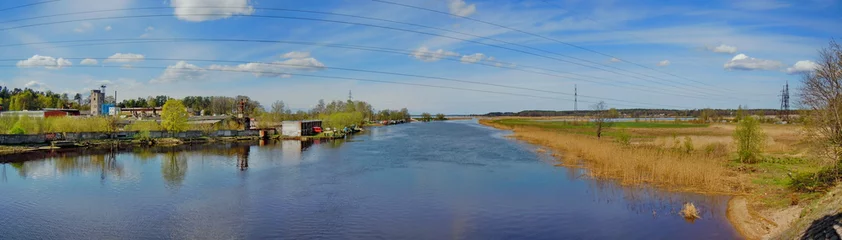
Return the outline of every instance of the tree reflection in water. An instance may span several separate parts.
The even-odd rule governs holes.
[[[181,154],[177,152],[167,152],[161,162],[161,172],[162,176],[166,183],[168,188],[177,188],[181,186],[185,178],[188,167],[187,158]]]

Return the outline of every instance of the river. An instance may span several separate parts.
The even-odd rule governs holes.
[[[728,197],[706,196],[619,187],[608,181],[596,181],[583,176],[584,170],[554,166],[553,156],[533,146],[506,138],[507,132],[479,125],[474,121],[416,123],[372,128],[347,140],[320,142],[281,141],[256,144],[235,143],[169,148],[74,151],[35,156],[29,161],[0,165],[0,239],[249,239],[270,238],[299,239],[323,238],[334,239],[728,239],[740,238],[724,217]],[[690,223],[676,213],[686,201],[694,202],[702,211],[702,218]]]

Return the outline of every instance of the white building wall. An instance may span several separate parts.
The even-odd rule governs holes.
[[[283,136],[294,137],[300,137],[301,135],[301,125],[300,121],[284,121],[282,124],[282,134]]]

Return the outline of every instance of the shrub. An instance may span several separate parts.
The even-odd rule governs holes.
[[[734,139],[737,146],[739,161],[743,163],[757,163],[761,158],[760,156],[765,145],[766,141],[766,135],[760,127],[757,119],[753,117],[746,117],[739,122],[734,134]]]
[[[14,126],[10,131],[9,129],[9,134],[15,134],[17,135],[26,134],[26,131],[22,128],[19,126]]]
[[[625,130],[621,130],[617,135],[617,140],[620,144],[628,146],[631,142],[631,135]]]
[[[689,136],[686,136],[684,140],[683,149],[684,152],[687,153],[692,153],[694,150],[694,148],[692,140]]]
[[[713,157],[717,157],[726,156],[728,153],[728,148],[726,144],[719,142],[715,142],[717,143],[713,143],[706,145],[704,150],[706,155]]]
[[[794,176],[791,176],[790,188],[796,191],[803,192],[807,192],[822,191],[834,186],[837,181],[842,180],[842,166],[834,166],[825,168],[815,173],[799,173]]]

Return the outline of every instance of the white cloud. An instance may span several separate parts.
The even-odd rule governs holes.
[[[466,55],[461,58],[461,62],[464,63],[476,63],[486,58],[484,54],[480,53],[476,53],[472,55]]]
[[[309,52],[302,52],[294,51],[282,55],[281,57],[284,58],[299,59],[304,58],[308,58],[311,56]]]
[[[26,88],[34,89],[37,90],[44,90],[46,89],[48,85],[40,82],[34,81],[30,81],[23,86]]]
[[[787,68],[785,71],[789,74],[794,74],[810,72],[815,71],[819,66],[818,64],[812,61],[806,60],[796,62],[792,67]]]
[[[150,32],[155,30],[155,28],[151,26],[148,26],[145,30],[145,32]]]
[[[113,28],[109,25],[110,26],[107,26],[103,29],[106,31],[111,31],[112,29]]]
[[[170,6],[175,8],[175,14],[178,19],[188,21],[197,22],[213,20],[227,18],[234,15],[251,15],[254,11],[253,6],[250,5],[249,0],[171,0]],[[196,8],[199,7],[209,7],[207,6],[219,7],[221,8]],[[217,15],[200,15],[202,14],[219,14]]]
[[[757,11],[771,10],[781,8],[785,8],[791,6],[790,4],[786,3],[779,2],[776,0],[742,0],[738,1],[733,1],[733,5],[737,8],[741,9]]]
[[[732,54],[737,52],[737,48],[736,47],[723,44],[722,44],[718,46],[707,46],[706,49],[713,52],[720,53],[727,53]]]
[[[98,64],[98,61],[95,59],[86,58],[79,63],[82,65],[94,65]]]
[[[782,65],[781,62],[770,60],[758,59],[749,57],[744,54],[738,54],[729,61],[724,64],[724,68],[730,70],[744,70],[748,71],[755,70],[773,70],[781,68]]]
[[[33,55],[34,56],[26,60],[21,61],[17,62],[16,66],[22,68],[38,67],[42,66],[48,69],[60,69],[67,66],[72,66],[72,63],[68,60],[61,58],[55,58],[48,56]]]
[[[667,66],[671,64],[672,63],[668,60],[665,60],[661,61],[656,65],[661,66]]]
[[[468,4],[463,0],[449,0],[449,7],[450,13],[456,15],[464,17],[471,15],[476,12],[476,5],[474,4]]]
[[[446,57],[453,57],[461,55],[455,52],[447,51],[440,49],[435,51],[431,51],[426,47],[422,46],[413,52],[412,56],[417,59],[426,62],[434,62]]]
[[[123,63],[132,62],[139,62],[144,60],[145,59],[144,55],[131,53],[115,53],[115,54],[111,56],[107,59],[103,61],[104,63],[113,62]]]
[[[88,22],[84,22],[78,27],[73,29],[74,32],[81,33],[87,32],[93,30],[94,27],[92,23]]]
[[[621,62],[621,60],[617,58],[611,58],[609,61],[613,63],[620,62]]]
[[[151,80],[150,82],[155,83],[165,83],[183,81],[187,81],[203,79],[206,75],[206,70],[202,68],[184,61],[178,61],[175,65],[171,65],[166,68],[162,75],[157,78]]]
[[[287,78],[292,76],[286,72],[293,70],[300,70],[317,71],[325,68],[325,65],[314,58],[300,58],[296,59],[291,59],[270,63],[257,63],[255,62],[230,66],[232,65],[212,65],[208,67],[208,69],[221,71],[242,72],[246,72],[251,73],[255,76],[260,77],[276,77]]]

